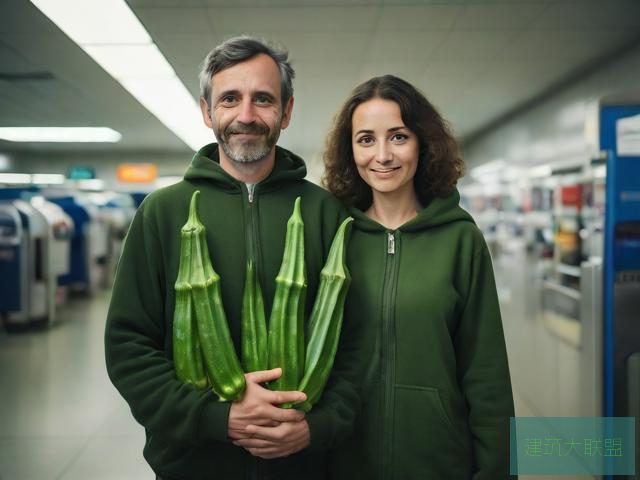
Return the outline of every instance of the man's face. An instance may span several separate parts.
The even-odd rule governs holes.
[[[283,110],[281,99],[281,77],[276,63],[268,55],[261,54],[217,73],[212,77],[211,112],[203,97],[200,102],[205,122],[212,129],[225,155],[232,161],[244,163],[256,162],[266,157],[273,149],[279,137],[280,131],[288,126],[293,101],[291,99]]]

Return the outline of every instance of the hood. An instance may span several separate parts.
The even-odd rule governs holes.
[[[462,221],[474,222],[470,214],[459,206],[460,196],[456,189],[449,196],[442,198],[435,198],[430,201],[424,209],[420,211],[416,217],[398,228],[401,232],[415,232],[423,230],[453,222]],[[355,218],[354,227],[362,231],[379,232],[389,231],[387,228],[366,216],[361,210],[354,208],[350,208],[350,214]]]
[[[240,182],[227,173],[220,165],[218,143],[211,143],[200,149],[194,156],[184,176],[184,180],[205,179],[213,182],[220,188],[234,191],[239,190]],[[262,191],[270,185],[274,185],[284,180],[300,180],[306,176],[306,167],[304,161],[298,156],[283,148],[276,146],[276,154],[275,165],[269,176],[260,182]]]

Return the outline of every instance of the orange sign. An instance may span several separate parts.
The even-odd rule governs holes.
[[[128,164],[119,164],[117,167],[117,178],[120,182],[129,183],[149,183],[154,181],[157,177],[157,165],[150,163],[130,163]]]

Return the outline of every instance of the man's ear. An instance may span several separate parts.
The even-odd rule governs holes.
[[[286,105],[283,110],[282,120],[281,124],[281,128],[282,130],[286,129],[290,122],[294,102],[294,98],[292,96],[288,101]]]
[[[208,127],[212,129],[213,128],[213,124],[212,120],[209,106],[207,102],[204,97],[201,96],[199,99],[199,103],[201,110],[204,122],[207,126]]]

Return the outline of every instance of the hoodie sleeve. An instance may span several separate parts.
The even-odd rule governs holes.
[[[216,402],[215,397],[210,391],[200,391],[175,379],[173,363],[164,352],[165,336],[171,333],[165,331],[164,293],[166,287],[163,283],[161,245],[150,222],[145,221],[144,202],[131,224],[117,270],[105,329],[105,351],[107,371],[112,382],[130,406],[134,418],[152,434],[189,444],[197,444],[204,440],[227,441],[227,421],[230,404]]]
[[[509,474],[509,427],[510,417],[514,416],[513,401],[507,356],[494,277],[490,256],[484,240],[480,236],[481,246],[477,248],[472,260],[471,272],[466,303],[454,340],[457,359],[457,373],[459,382],[469,410],[468,420],[472,438],[474,461],[474,480],[497,480],[511,478]]]
[[[358,328],[356,323],[351,319],[344,317],[342,326],[338,349],[330,377],[320,400],[306,416],[311,436],[310,451],[325,451],[332,448],[349,436],[353,429],[354,424],[361,407],[361,396],[356,359],[360,358],[357,353],[358,341]],[[342,221],[348,216],[346,210],[341,208],[326,209],[323,219],[324,233],[324,258],[326,258],[334,235]]]

